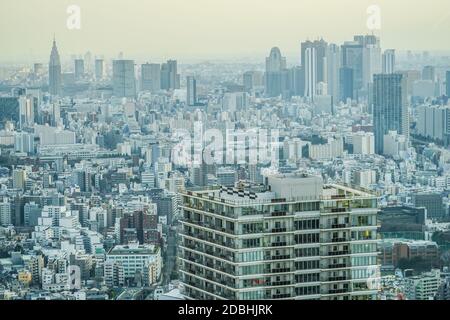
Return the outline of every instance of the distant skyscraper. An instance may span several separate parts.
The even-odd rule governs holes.
[[[116,97],[135,97],[136,95],[135,73],[134,68],[134,60],[113,60],[113,92]]]
[[[346,67],[342,67],[344,68],[340,68],[339,75],[339,79],[340,79],[339,83],[340,91],[340,101],[344,101],[344,102],[348,99],[353,99],[354,87],[353,88],[354,82],[354,73],[352,68]]]
[[[180,76],[177,72],[177,61],[175,60],[168,60],[167,63],[162,64],[161,69],[161,89],[166,90],[170,90],[179,89],[180,87]]]
[[[341,46],[342,58],[342,67],[352,68],[353,72],[353,88],[354,92],[357,92],[363,88],[363,53],[364,49],[363,45],[358,42],[346,42]],[[356,98],[355,94],[351,95]]]
[[[433,66],[426,66],[423,68],[422,75],[422,80],[427,80],[436,81],[436,74],[435,67]]]
[[[150,64],[146,63],[148,64],[143,64],[141,67],[141,89],[144,91],[150,91],[155,92],[161,89],[161,68],[160,64]]]
[[[394,73],[395,69],[395,50],[391,49],[387,50],[385,50],[384,54],[383,52],[382,63],[382,69],[383,74],[390,74]]]
[[[265,91],[267,96],[271,97],[275,97],[281,95],[283,91],[283,77],[286,73],[286,58],[282,56],[279,48],[275,47],[271,49],[270,56],[266,58],[265,86]]]
[[[446,74],[446,94],[449,98],[450,96],[450,71],[447,71]]]
[[[305,91],[304,96],[309,98],[313,100],[316,94],[317,72],[316,50],[314,47],[310,47],[305,50],[304,72],[305,76]]]
[[[190,76],[188,76],[187,79],[187,105],[192,106],[196,105],[197,101],[197,91],[196,80],[194,77]]]
[[[326,82],[327,74],[326,58],[327,56],[328,43],[322,39],[321,40],[317,40],[313,42],[309,41],[303,42],[301,45],[301,63],[305,73],[305,75],[308,70],[305,68],[306,64],[306,58],[308,57],[307,50],[310,48],[314,48],[315,71],[314,70],[316,83],[321,82]]]
[[[399,134],[409,137],[409,121],[407,99],[407,90],[406,79],[400,74],[389,74],[387,75],[379,74],[374,76],[373,118],[374,123],[375,145],[375,152],[378,154],[383,154],[384,148],[384,135],[388,134],[391,131],[395,131]]]
[[[75,78],[78,80],[83,78],[85,73],[85,69],[84,60],[82,59],[77,59],[74,61],[75,67]]]
[[[62,84],[61,67],[60,58],[56,44],[56,40],[54,38],[49,64],[49,90],[50,94],[55,95],[61,95],[62,91]]]
[[[326,60],[327,72],[328,94],[332,96],[334,102],[338,102],[340,98],[339,91],[339,86],[340,82],[339,73],[341,63],[340,50],[340,46],[333,44],[329,44],[327,51]]]
[[[100,80],[103,79],[104,75],[104,60],[102,59],[96,59],[95,62],[95,74],[96,80]]]

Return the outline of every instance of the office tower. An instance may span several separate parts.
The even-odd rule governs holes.
[[[285,69],[286,71],[286,58],[282,56],[279,48],[275,47],[271,49],[270,56],[266,58],[265,84],[265,92],[266,96],[271,97],[275,97],[281,95],[283,91],[283,77],[286,76]]]
[[[436,81],[436,71],[434,66],[426,66],[423,68],[422,75],[422,80],[427,80]]]
[[[381,49],[379,45],[375,44],[368,44],[364,47],[363,54],[363,88],[366,93],[369,89],[369,85],[373,83],[373,75],[382,73],[382,58]]]
[[[340,100],[341,101],[346,102],[348,98],[349,99],[353,99],[354,97],[354,71],[352,68],[346,67],[342,67],[339,72]]]
[[[369,278],[376,279],[379,268],[377,264],[377,198],[369,194],[339,185],[323,185],[323,178],[299,174],[268,176],[265,189],[249,187],[235,188],[222,188],[182,193],[182,228],[179,254],[180,264],[180,276],[184,286],[184,295],[193,299],[220,299],[241,300],[264,299],[319,299],[323,300],[346,299],[376,299],[377,289],[369,285]]]
[[[316,52],[314,47],[310,47],[305,50],[304,72],[305,76],[305,91],[304,96],[309,98],[313,100],[316,93],[316,83],[317,69]]]
[[[190,76],[188,76],[187,79],[187,105],[190,106],[195,106],[197,102],[197,91],[196,80],[194,77]]]
[[[340,47],[335,44],[330,44],[328,47],[326,56],[327,76],[328,90],[328,94],[332,96],[334,103],[338,102],[340,98],[340,81],[339,72],[341,64]]]
[[[126,97],[132,98],[136,96],[136,92],[134,62],[133,60],[113,60],[113,92],[116,97]]]
[[[49,93],[53,95],[61,95],[62,91],[62,82],[61,67],[60,58],[56,44],[56,40],[54,38],[49,64]]]
[[[308,41],[301,43],[301,64],[304,69],[305,75],[309,71],[305,68],[306,64],[306,60],[309,55],[307,52],[308,49],[314,49],[313,58],[309,57],[308,59],[315,61],[315,66],[314,71],[316,83],[321,82],[326,82],[327,74],[327,64],[326,59],[327,55],[328,43],[322,39],[320,40],[315,40],[314,42]],[[306,85],[306,79],[305,82]]]
[[[354,93],[352,95],[355,100],[358,96],[358,92],[363,88],[363,58],[364,46],[360,43],[355,41],[351,42],[346,42],[341,46],[342,58],[342,67],[351,68],[353,71],[353,89]]]
[[[75,68],[75,77],[78,81],[79,80],[83,78],[85,73],[85,67],[84,60],[82,59],[76,59],[74,60]]]
[[[96,80],[100,80],[104,78],[105,70],[104,65],[105,67],[104,60],[102,59],[96,59],[95,62],[95,76]]]
[[[162,64],[161,69],[161,89],[166,90],[172,90],[179,89],[180,87],[180,76],[177,72],[177,61],[175,60],[168,60],[166,63]]]
[[[382,70],[383,74],[390,74],[394,73],[395,69],[395,50],[393,49],[388,49],[390,50],[385,50],[382,57]]]
[[[446,96],[449,97],[450,97],[450,71],[447,71],[446,74]]]
[[[34,100],[32,96],[28,95],[27,96],[23,96],[19,97],[19,106],[20,110],[19,125],[20,128],[23,128],[27,126],[32,126],[34,123]]]
[[[146,91],[150,91],[155,92],[161,89],[161,68],[159,64],[152,64],[146,63],[141,66],[141,90]]]
[[[395,131],[399,134],[404,135],[408,140],[409,136],[409,121],[407,95],[406,82],[404,78],[401,74],[390,74],[386,75],[380,74],[374,76],[373,120],[374,122],[375,146],[375,152],[378,154],[383,154],[384,150],[384,136],[391,131]]]

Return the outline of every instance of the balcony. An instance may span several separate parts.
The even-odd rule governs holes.
[[[287,229],[285,228],[273,228],[272,230],[271,228],[271,233],[283,233],[287,231]]]
[[[348,255],[350,254],[350,253],[347,249],[346,251],[332,251],[328,252],[328,255],[331,256]]]
[[[348,293],[349,291],[349,289],[332,289],[327,292],[324,293],[326,294],[337,294]]]
[[[329,282],[343,281],[350,280],[345,276],[341,276],[337,277],[330,277],[325,280]]]
[[[277,217],[286,216],[287,214],[287,212],[283,211],[273,211],[275,212],[271,212],[271,216],[273,217]]]
[[[333,229],[338,229],[349,228],[349,225],[344,223],[345,224],[332,224],[331,227]]]
[[[287,242],[273,242],[272,244],[271,242],[271,247],[282,247],[287,246]]]
[[[345,242],[349,242],[350,240],[346,238],[332,238],[331,241],[333,243]]]
[[[349,265],[345,263],[341,263],[339,264],[332,264],[328,265],[328,268],[331,269],[345,268],[349,267]]]

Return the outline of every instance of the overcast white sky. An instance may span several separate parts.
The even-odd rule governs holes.
[[[149,60],[172,57],[180,59],[216,59],[232,57],[266,56],[272,46],[279,46],[284,55],[298,55],[300,42],[308,38],[313,39],[323,36],[327,41],[339,43],[351,39],[354,34],[364,34],[369,32],[366,26],[368,5],[377,4],[381,9],[381,29],[377,34],[381,36],[383,47],[404,50],[437,50],[450,51],[450,0],[230,0],[0,0],[0,60],[32,60],[47,59],[50,51],[52,36],[56,34],[60,51],[63,57],[88,51],[114,57],[122,50],[126,57],[140,59],[147,56]],[[81,30],[67,30],[67,7],[73,4],[81,7]]]

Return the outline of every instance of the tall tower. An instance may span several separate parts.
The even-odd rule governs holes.
[[[383,154],[384,150],[384,135],[388,134],[390,131],[394,131],[409,138],[409,120],[407,98],[407,91],[406,80],[402,74],[379,74],[374,76],[374,93],[373,110],[375,141],[375,152],[378,154]]]
[[[305,78],[305,92],[304,96],[309,98],[313,100],[316,93],[317,66],[316,54],[316,50],[314,47],[310,47],[305,50],[305,62],[304,66]]]
[[[135,72],[134,68],[135,68],[133,60],[113,60],[113,92],[116,97],[121,97],[134,98],[136,95]]]
[[[394,73],[395,69],[395,50],[393,49],[388,49],[390,50],[385,50],[382,57],[382,65],[383,73],[386,74],[390,74]]]
[[[53,41],[53,45],[50,57],[49,66],[49,90],[50,94],[55,95],[61,95],[62,82],[61,79],[62,79],[61,74],[61,67],[60,58],[57,47],[55,38]]]
[[[197,95],[196,80],[194,77],[190,76],[188,76],[187,79],[187,105],[190,106],[194,106],[197,102]]]
[[[270,56],[266,58],[265,86],[265,90],[266,96],[271,97],[275,97],[280,95],[283,91],[285,82],[283,78],[286,73],[286,58],[282,56],[279,48],[275,47],[271,49]]]

